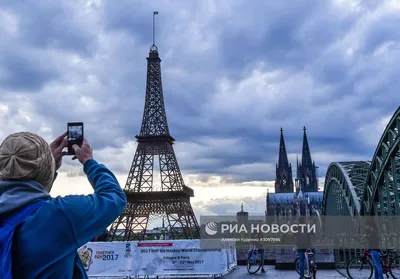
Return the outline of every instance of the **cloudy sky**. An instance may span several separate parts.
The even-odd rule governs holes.
[[[239,210],[241,201],[251,214],[263,214],[265,207],[265,193],[272,190],[279,145],[279,128],[283,127],[290,161],[295,165],[296,155],[301,153],[303,125],[307,127],[312,156],[319,168],[322,180],[331,161],[371,160],[384,127],[400,103],[399,85],[400,31],[400,1],[320,1],[212,0],[186,1],[80,0],[68,1],[0,0],[0,141],[10,133],[24,130],[38,133],[49,141],[65,131],[67,122],[85,121],[85,135],[94,149],[95,158],[115,172],[123,188],[136,148],[135,135],[139,133],[144,105],[147,57],[152,40],[152,11],[159,11],[156,21],[156,42],[161,57],[164,94],[170,131],[177,141],[174,146],[186,184],[194,189],[196,197],[191,201],[197,215],[222,213],[232,214]],[[51,195],[91,193],[92,189],[81,171],[80,165],[67,157]]]

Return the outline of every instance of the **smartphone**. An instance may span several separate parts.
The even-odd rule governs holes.
[[[76,144],[80,147],[82,146],[84,137],[84,129],[83,122],[72,122],[67,124],[68,138],[68,155],[75,155],[75,150],[71,147]]]

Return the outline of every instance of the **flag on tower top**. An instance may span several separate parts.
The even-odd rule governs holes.
[[[158,15],[158,11],[154,11],[153,13],[154,15]]]

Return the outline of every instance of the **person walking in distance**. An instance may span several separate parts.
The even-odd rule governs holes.
[[[75,155],[72,159],[79,160],[90,183],[94,189],[94,193],[90,195],[71,195],[64,197],[51,198],[49,193],[57,176],[57,170],[62,166],[62,157],[68,153],[63,151],[67,144],[66,133],[62,134],[50,145],[42,138],[34,133],[22,132],[9,135],[0,146],[0,217],[3,222],[0,224],[1,246],[0,257],[3,263],[0,272],[0,278],[27,279],[39,278],[43,279],[50,278],[64,279],[79,278],[88,278],[77,251],[80,247],[91,240],[105,230],[123,211],[126,205],[126,197],[113,173],[106,167],[93,159],[93,152],[88,142],[85,138],[81,147],[74,145]]]
[[[260,259],[261,273],[265,273],[264,265],[265,259],[265,250],[261,241],[262,237],[262,235],[258,232],[254,232],[256,233],[253,233],[251,238],[253,239],[252,243],[253,245],[253,249],[257,249],[257,253],[261,254],[260,255]],[[252,251],[251,249],[248,253],[248,259],[250,255],[251,255]]]
[[[383,279],[383,271],[380,259],[381,249],[380,251],[379,231],[378,226],[373,218],[375,217],[365,217],[368,218],[365,223],[366,231],[364,238],[366,240],[367,244],[367,249],[369,250],[374,266],[374,278],[377,279]]]
[[[298,224],[300,225],[295,237],[296,237],[296,243],[297,251],[299,258],[299,267],[300,279],[304,279],[305,267],[305,254],[307,249],[311,248],[311,238],[309,234],[305,231],[302,231],[301,226],[302,225],[306,224],[306,219],[304,216],[300,216],[299,219]],[[313,250],[315,256],[315,251],[313,248]]]

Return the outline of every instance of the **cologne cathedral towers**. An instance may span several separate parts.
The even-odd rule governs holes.
[[[292,174],[292,167],[288,159],[285,142],[283,134],[283,129],[281,128],[279,152],[278,162],[276,166],[275,193],[291,193],[295,192],[295,187],[296,185],[296,192],[300,191],[304,192],[318,192],[318,187],[317,168],[318,168],[312,160],[305,127],[304,128],[301,161],[297,160],[297,167],[295,183],[294,185]]]
[[[283,129],[280,130],[280,141],[278,162],[276,166],[275,193],[268,193],[266,200],[266,216],[280,216],[291,219],[294,216],[302,215],[309,216],[321,211],[322,206],[323,192],[318,192],[318,180],[317,167],[312,159],[305,127],[304,128],[301,160],[297,159],[297,164],[296,177],[293,182],[292,167],[288,159],[285,142],[283,134]]]

